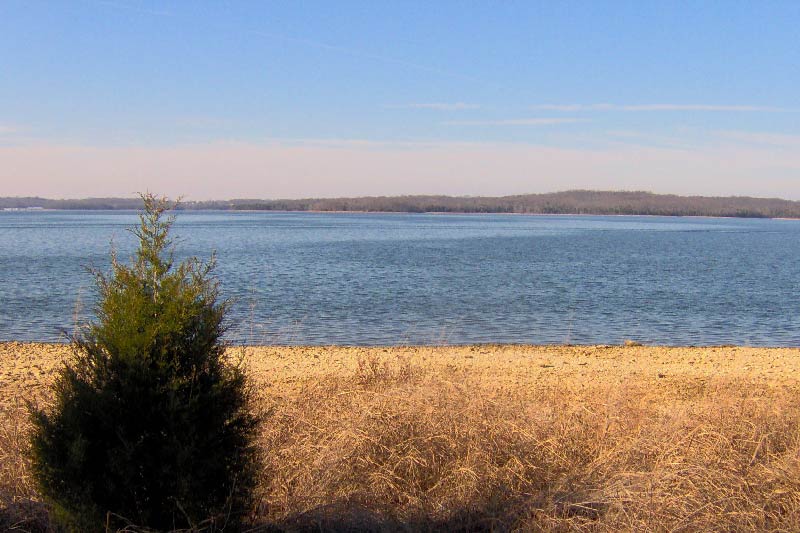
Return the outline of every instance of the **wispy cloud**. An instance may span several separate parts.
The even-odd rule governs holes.
[[[114,9],[130,11],[149,15],[164,16],[174,16],[171,12],[163,10],[156,10],[144,8],[134,5],[106,0],[94,0],[90,3],[100,6],[109,7]]]
[[[633,130],[624,130],[617,129],[613,130],[607,130],[605,133],[607,136],[619,138],[626,138],[637,139],[642,138],[647,135],[641,131]]]
[[[408,69],[446,77],[481,83],[485,85],[497,86],[493,83],[487,83],[480,79],[463,73],[411,61],[402,58],[373,53],[368,51],[313,39],[309,39],[285,34],[255,30],[247,30],[235,29],[218,26],[216,30],[235,34],[243,33],[253,36],[267,38],[314,48],[338,54],[402,67]],[[176,14],[168,11],[148,9],[128,4],[110,0],[84,0],[95,5],[120,10],[125,10],[148,15],[179,18]]]
[[[702,112],[798,112],[798,109],[767,106],[743,105],[682,104],[645,104],[627,105],[604,103],[596,104],[540,104],[529,107],[535,110],[569,112],[602,111],[645,112],[695,111]]]
[[[237,122],[228,118],[213,116],[205,116],[200,115],[196,116],[187,116],[177,117],[174,124],[180,127],[201,128],[225,128],[234,126]]]
[[[722,138],[747,144],[765,147],[786,148],[795,150],[800,149],[800,135],[758,132],[736,131],[721,131],[717,133]]]
[[[540,126],[564,124],[582,122],[586,121],[582,119],[568,118],[521,118],[517,119],[485,120],[458,120],[441,122],[443,125],[458,126]]]
[[[444,111],[449,111],[470,110],[479,109],[480,105],[461,102],[454,102],[450,103],[442,102],[433,102],[431,103],[413,103],[387,106],[393,108],[418,109],[426,109]]]
[[[460,79],[475,82],[484,83],[481,79],[447,69],[429,66],[395,57],[367,52],[360,49],[348,47],[312,39],[302,38],[277,33],[253,30],[246,30],[245,33],[255,36],[278,40],[285,42],[298,44],[346,56],[400,66],[404,68],[451,78]]]
[[[589,105],[575,104],[541,104],[530,106],[530,109],[548,111],[556,111],[571,112],[591,110],[596,110],[598,105],[608,105],[606,104]]]

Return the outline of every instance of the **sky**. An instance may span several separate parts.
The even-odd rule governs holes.
[[[88,197],[131,196],[143,190],[193,200],[239,198],[286,198],[409,194],[504,195],[577,189],[644,190],[662,193],[800,198],[800,2],[700,2],[408,1],[264,2],[97,0],[0,0],[0,196]]]

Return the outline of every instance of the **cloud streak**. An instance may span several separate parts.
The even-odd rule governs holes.
[[[298,44],[342,55],[399,66],[409,69],[445,77],[458,79],[490,85],[475,77],[446,69],[418,63],[401,58],[378,54],[363,50],[317,40],[276,33],[257,30],[244,30],[228,28],[218,25],[214,30],[229,34],[237,34],[242,33],[254,36],[277,40],[287,43]],[[168,11],[145,9],[140,7],[109,0],[87,0],[95,5],[120,10],[125,10],[153,16],[171,17],[177,20],[184,17],[179,17]]]
[[[245,30],[244,33],[254,36],[278,40],[285,42],[298,44],[346,56],[388,64],[435,75],[485,84],[482,80],[475,77],[446,69],[426,65],[391,56],[375,54],[358,49],[316,40],[257,30]]]
[[[455,120],[442,122],[443,125],[454,126],[543,126],[565,124],[581,122],[585,122],[587,120],[571,118],[519,118],[515,119],[485,120]]]
[[[91,3],[99,6],[108,7],[115,9],[129,11],[148,15],[163,16],[169,17],[174,15],[171,12],[163,10],[153,10],[118,2],[114,2],[106,0],[93,0]]]
[[[775,148],[796,150],[800,150],[800,135],[758,132],[740,131],[721,131],[717,134],[724,139],[747,145],[752,145]]]
[[[544,111],[573,112],[606,111],[637,112],[676,112],[685,111],[708,112],[767,112],[780,113],[797,112],[797,109],[766,106],[744,105],[722,105],[700,104],[647,104],[627,105],[604,103],[596,104],[541,104],[530,106],[530,109]]]
[[[434,102],[430,103],[413,103],[390,106],[392,108],[417,109],[426,109],[442,111],[449,111],[470,110],[479,109],[480,105],[461,102],[445,103],[447,102]]]

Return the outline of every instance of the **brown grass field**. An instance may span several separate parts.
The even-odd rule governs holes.
[[[256,507],[252,514],[253,531],[800,531],[800,349],[764,349],[735,347],[677,348],[631,346],[473,346],[380,348],[314,347],[250,347],[242,349],[265,419],[259,443],[266,459]],[[50,381],[69,351],[61,345],[0,343],[0,529],[50,531],[47,506],[39,501],[28,472],[25,401],[48,402]]]

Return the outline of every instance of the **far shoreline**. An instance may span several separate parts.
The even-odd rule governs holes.
[[[185,200],[179,202],[182,210],[202,210],[349,213],[512,214],[614,216],[695,216],[729,218],[800,218],[800,201],[772,197],[679,195],[625,190],[588,190],[583,189],[543,193],[527,193],[498,196],[481,196],[434,194],[410,194],[374,196],[282,198],[244,198]],[[134,197],[102,197],[49,199],[41,197],[0,197],[0,209],[9,208],[25,210],[57,209],[74,210],[89,209],[116,210],[141,209],[141,200]]]
[[[228,209],[210,208],[208,209],[176,209],[176,213],[184,214],[199,213],[245,213],[249,214],[266,213],[289,214],[312,214],[323,215],[327,214],[348,215],[424,215],[447,216],[515,216],[538,217],[624,217],[633,218],[637,217],[658,218],[681,218],[729,220],[773,220],[798,221],[800,217],[736,216],[713,215],[651,214],[647,213],[637,214],[569,213],[534,213],[466,211],[385,211],[351,210],[291,210],[269,209]],[[130,208],[119,209],[113,208],[78,208],[74,209],[62,208],[2,208],[0,212],[19,213],[29,213],[58,212],[82,214],[88,214],[97,212],[132,213],[137,213],[138,209]]]

